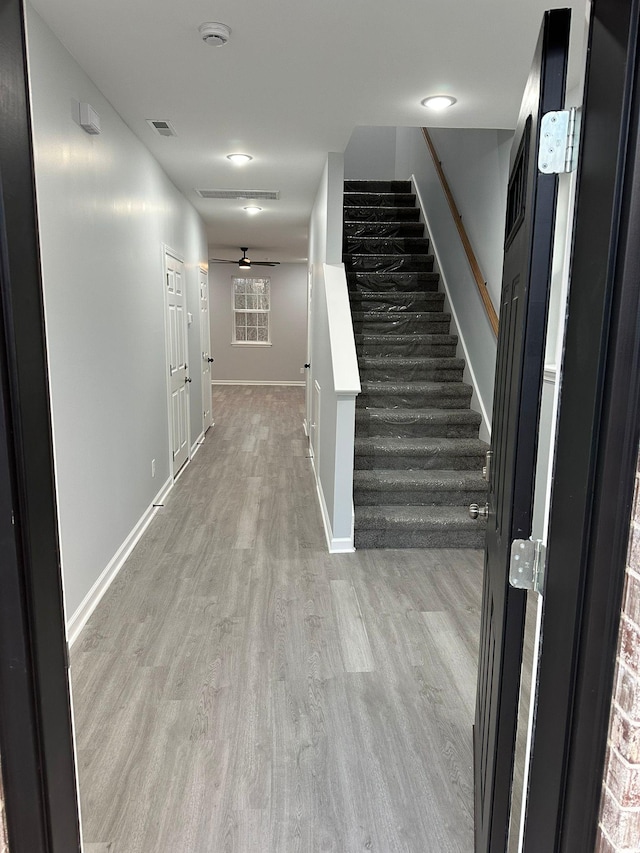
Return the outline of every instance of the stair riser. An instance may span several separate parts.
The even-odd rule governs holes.
[[[441,312],[444,304],[444,294],[438,293],[403,294],[397,293],[358,294],[353,292],[350,296],[351,307],[355,311],[367,312],[372,311],[398,311],[421,312]]]
[[[353,193],[345,192],[344,197],[344,208],[367,206],[376,207],[394,207],[399,208],[406,207],[415,208],[415,195],[410,193],[365,193],[359,192]],[[349,219],[348,213],[344,219]]]
[[[453,491],[444,490],[438,491],[404,491],[388,489],[372,490],[361,490],[354,487],[354,503],[358,506],[463,506],[472,503],[485,504],[487,497],[486,490],[476,491],[471,490]]]
[[[486,533],[482,531],[398,531],[376,530],[355,530],[355,549],[367,549],[384,548],[391,549],[424,548],[484,549]]]
[[[388,335],[386,342],[371,342],[363,340],[363,335],[356,335],[356,345],[358,354],[366,357],[393,356],[456,357],[456,344],[443,344],[423,343],[417,340],[408,342],[402,341],[395,342],[393,335]]]
[[[413,395],[369,392],[362,392],[356,399],[356,407],[368,407],[372,408],[383,407],[406,408],[416,409],[422,406],[445,409],[452,409],[469,408],[471,394],[465,395],[457,395],[441,394],[437,392],[432,392]]]
[[[419,238],[424,236],[424,225],[420,222],[350,222],[348,221],[344,223],[344,238],[359,237],[398,237],[405,238],[410,237]]]
[[[396,366],[387,368],[377,365],[373,367],[360,368],[360,376],[362,381],[420,381],[453,382],[461,381],[463,377],[463,370],[454,368],[449,369],[431,368],[407,365],[406,367]]]
[[[438,470],[461,471],[481,471],[485,460],[483,456],[449,456],[442,454],[435,454],[431,456],[416,456],[384,453],[376,454],[360,455],[357,450],[354,457],[354,467],[358,470]]]
[[[374,282],[348,281],[348,289],[350,294],[366,293],[364,294],[376,293],[401,294],[407,292],[412,293],[418,291],[426,293],[438,293],[438,279],[430,281],[414,280],[404,282],[382,281]]]
[[[361,254],[359,253],[386,255],[398,252],[402,254],[427,254],[429,250],[429,240],[425,238],[397,237],[345,237],[343,251],[346,254],[350,253]]]
[[[361,437],[405,437],[428,438],[477,438],[478,432],[478,425],[474,423],[464,424],[431,423],[418,421],[404,424],[398,423],[386,423],[376,420],[360,420],[356,418],[357,435]]]
[[[368,272],[377,271],[392,272],[415,271],[431,271],[433,267],[433,259],[431,255],[415,255],[344,255],[345,268],[347,272]]]
[[[359,312],[353,312],[353,328],[355,334],[404,334],[414,332],[418,334],[445,334],[449,331],[450,320],[449,316],[444,314],[440,317],[434,314],[418,317],[412,314],[405,316],[395,315],[391,318],[388,313],[380,312],[380,316],[376,316],[373,312],[363,317]]]
[[[350,206],[344,210],[344,222],[418,222],[420,215],[419,209],[414,207],[392,207]]]
[[[344,192],[349,193],[355,192],[376,193],[402,193],[404,194],[412,192],[412,186],[410,181],[387,181],[375,180],[371,181],[355,180],[344,180]]]

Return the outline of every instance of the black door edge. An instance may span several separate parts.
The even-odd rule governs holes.
[[[591,19],[570,290],[550,526],[538,699],[525,833],[525,853],[591,853],[595,846],[605,755],[640,428],[640,188],[638,60],[638,0],[594,0]]]
[[[77,853],[81,847],[67,666],[52,445],[31,133],[23,4],[18,0],[0,0],[0,77],[3,86],[0,101],[0,747],[7,826],[11,853]]]

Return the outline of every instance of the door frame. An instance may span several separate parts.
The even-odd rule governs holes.
[[[170,342],[170,332],[167,285],[167,256],[171,257],[183,266],[183,287],[184,295],[183,330],[188,359],[187,291],[184,259],[168,245],[162,243],[163,296],[165,339],[165,371],[167,395],[167,419],[169,440],[168,447],[170,480],[175,481],[177,477],[185,468],[192,458],[190,411],[190,391],[187,386],[186,428],[187,432],[187,460],[176,473],[172,449],[172,438],[173,432],[171,402]]]
[[[637,238],[640,230],[640,108],[638,34],[639,0],[593,0],[590,31],[569,298],[549,533],[538,695],[523,850],[527,853],[543,850],[555,853],[594,850],[600,805],[640,427],[640,242]],[[611,43],[618,43],[616,62],[611,59]]]
[[[6,84],[0,104],[0,547],[2,554],[0,570],[0,743],[7,823],[11,853],[72,853],[81,847],[66,638],[54,476],[54,464],[32,144],[24,12],[21,0],[0,0],[0,76]]]

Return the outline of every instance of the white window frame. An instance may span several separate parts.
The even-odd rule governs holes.
[[[232,313],[232,346],[259,346],[257,347],[271,346],[271,322],[270,318],[271,308],[271,296],[270,277],[246,275],[232,276],[231,289]],[[236,308],[236,281],[261,281],[266,282],[268,299],[268,308],[247,307],[241,308]],[[266,316],[267,341],[249,340],[237,340],[236,335],[236,317],[240,314],[257,314]],[[244,294],[250,296],[253,294]]]

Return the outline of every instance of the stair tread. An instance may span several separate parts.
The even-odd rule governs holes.
[[[464,359],[455,357],[435,356],[410,356],[406,357],[382,356],[359,356],[359,361],[361,365],[365,367],[370,366],[399,367],[404,366],[413,366],[436,367],[442,369],[462,369],[465,365]]]
[[[382,320],[387,319],[415,319],[434,320],[441,323],[450,322],[451,316],[449,313],[440,311],[423,312],[409,311],[353,311],[352,316],[354,319],[371,318]]]
[[[375,290],[369,291],[361,291],[349,293],[350,297],[353,301],[371,300],[388,302],[392,299],[396,299],[400,304],[405,301],[418,300],[416,299],[432,302],[444,301],[444,295],[442,292],[421,290],[417,291],[380,292]]]
[[[441,344],[446,345],[458,343],[458,335],[441,333],[409,334],[378,334],[365,332],[357,334],[356,339],[361,339],[367,343],[380,343],[387,342],[391,338],[397,343],[416,341],[423,343]]]
[[[383,380],[365,380],[361,382],[362,391],[374,391],[378,393],[383,392],[393,393],[399,391],[413,393],[421,393],[449,391],[453,393],[457,391],[461,396],[465,395],[471,391],[471,386],[464,382],[432,381],[424,380],[400,382]]]
[[[437,454],[463,456],[483,456],[490,446],[480,439],[463,437],[451,438],[427,437],[395,437],[375,436],[355,438],[356,454],[374,453],[392,453],[410,455],[432,455]]]
[[[447,423],[461,422],[466,423],[481,423],[481,418],[480,414],[470,409],[444,409],[436,407],[422,407],[418,409],[406,408],[401,409],[377,407],[364,407],[356,410],[356,418],[382,419],[386,421],[394,421],[410,423],[415,420],[441,421]]]
[[[411,469],[355,469],[354,474],[354,485],[361,489],[374,489],[399,487],[404,490],[412,488],[419,489],[437,489],[448,490],[471,489],[486,489],[487,484],[481,473],[467,470]]]
[[[447,506],[415,506],[373,505],[371,506],[356,506],[355,511],[355,525],[361,529],[371,526],[380,529],[394,528],[411,530],[415,529],[430,530],[449,529],[482,530],[486,529],[486,522],[482,519],[474,519],[470,518],[467,507]]]

